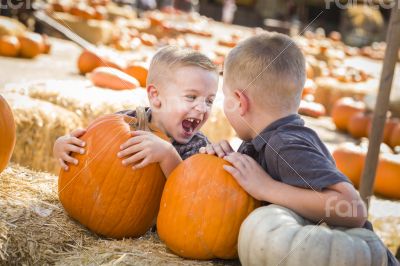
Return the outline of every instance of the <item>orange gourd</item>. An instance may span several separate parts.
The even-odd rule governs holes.
[[[96,68],[102,66],[112,67],[117,69],[121,69],[121,68],[118,64],[113,62],[104,56],[103,56],[96,52],[87,50],[84,50],[79,57],[77,62],[78,68],[81,74],[85,74],[91,72]]]
[[[359,112],[352,115],[349,121],[347,130],[354,138],[358,138],[367,137],[368,135],[368,126],[371,120],[371,115],[367,114],[363,112]]]
[[[4,36],[0,38],[0,55],[2,56],[15,57],[19,54],[21,46],[19,41],[17,37],[13,36]]]
[[[229,259],[237,257],[237,242],[240,225],[250,212],[260,204],[245,192],[228,172],[223,169],[223,164],[230,164],[222,159],[212,155],[198,154],[185,160],[172,172],[167,181],[160,204],[160,209],[157,221],[157,230],[160,237],[172,251],[182,257],[194,259],[207,259],[218,258]]]
[[[42,53],[43,49],[44,51],[43,44],[43,39],[41,35],[36,33],[30,32],[25,32],[24,34],[18,37],[21,45],[20,54],[22,57],[29,58],[33,58]]]
[[[400,146],[400,124],[398,124],[392,131],[390,138],[389,145],[393,148],[397,146]]]
[[[117,238],[142,236],[153,224],[157,214],[165,180],[163,173],[158,163],[153,163],[141,169],[134,170],[129,166],[122,166],[122,159],[117,157],[121,144],[131,137],[130,130],[144,129],[144,109],[137,110],[138,119],[118,114],[106,115],[97,119],[90,124],[86,132],[81,138],[86,144],[86,154],[72,154],[79,161],[79,165],[70,165],[69,171],[61,170],[59,177],[58,190],[60,201],[70,216],[97,234]],[[168,139],[165,135],[156,130],[150,125],[150,129],[161,138]],[[139,120],[139,127],[131,125]]]
[[[128,74],[136,79],[140,82],[140,86],[142,87],[146,87],[146,82],[148,73],[148,69],[144,64],[138,63],[133,63],[128,66],[128,67],[124,69],[124,72]]]
[[[397,118],[389,118],[385,121],[383,135],[383,140],[381,140],[385,143],[390,144],[391,141],[390,141],[392,133],[395,127],[400,124],[400,120]],[[371,133],[372,124],[372,120],[371,120],[368,126],[368,130],[367,131],[369,137]]]
[[[400,155],[390,154],[382,154],[379,160],[376,176],[374,187],[374,192],[375,192],[386,197],[396,199],[400,199]]]
[[[347,130],[349,121],[352,115],[361,111],[365,111],[366,107],[364,102],[358,101],[355,100],[349,97],[344,97],[335,102],[334,106],[331,113],[332,119],[336,126],[338,130],[346,131]]]
[[[304,115],[312,117],[317,118],[326,114],[326,110],[324,106],[322,104],[313,102],[308,102],[304,100],[301,100],[300,105],[298,111],[298,113]]]
[[[10,159],[15,145],[16,137],[16,133],[15,124],[13,116],[12,111],[5,99],[0,95],[0,153],[0,174],[4,170],[8,163]]]
[[[360,186],[359,185],[360,179],[364,165],[365,161],[366,150],[352,143],[344,143],[337,148],[332,154],[334,159],[335,159],[337,168],[346,176],[351,180],[356,187]]]
[[[115,90],[133,89],[140,86],[139,81],[127,74],[117,69],[109,67],[98,67],[92,72],[88,74],[89,78],[95,86],[107,88]]]

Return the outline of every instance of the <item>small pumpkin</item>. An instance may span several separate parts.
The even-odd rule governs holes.
[[[392,132],[396,126],[400,124],[400,119],[396,118],[388,118],[385,122],[384,127],[383,138],[383,142],[389,144],[390,144],[390,140],[391,138]],[[369,137],[371,133],[372,124],[372,120],[371,120],[368,126],[368,131],[367,129],[368,135]]]
[[[357,188],[359,185],[360,179],[365,162],[366,150],[361,147],[356,145],[352,143],[343,143],[335,149],[332,155],[334,158],[338,169],[353,182],[353,183]]]
[[[133,89],[140,86],[138,80],[123,72],[117,69],[109,67],[98,67],[92,72],[88,74],[89,78],[95,86],[107,88],[115,90]]]
[[[118,114],[105,115],[92,122],[81,139],[86,142],[86,154],[73,154],[73,157],[79,160],[79,165],[70,165],[69,171],[60,170],[58,188],[59,198],[64,208],[70,216],[94,232],[104,236],[116,238],[142,236],[153,224],[157,214],[165,181],[165,177],[159,165],[155,162],[141,169],[134,170],[129,166],[123,166],[120,158],[116,157],[121,144],[131,137],[130,130],[145,129],[152,131],[161,138],[168,139],[165,135],[158,131],[151,125],[147,129],[144,109],[137,109],[138,119]],[[137,121],[140,126],[135,126]]]
[[[44,51],[43,44],[43,39],[41,35],[36,33],[30,32],[25,32],[24,34],[18,37],[21,45],[20,55],[23,57],[28,58],[33,58],[42,53],[43,49]]]
[[[80,55],[77,62],[78,68],[81,74],[85,74],[91,72],[96,68],[102,66],[112,67],[118,69],[122,69],[119,65],[100,53],[93,51],[88,50],[84,50]]]
[[[240,225],[245,218],[259,203],[245,192],[228,172],[223,169],[223,165],[230,164],[224,160],[212,155],[198,154],[190,157],[177,166],[168,178],[160,204],[160,209],[157,221],[157,230],[160,237],[172,251],[182,257],[194,259],[209,259],[216,258],[229,259],[237,257],[237,239]]]
[[[0,174],[4,170],[8,163],[12,155],[14,149],[16,138],[16,129],[13,115],[12,111],[10,107],[4,98],[0,94],[0,137],[1,135],[0,142]]]
[[[131,63],[128,67],[124,69],[124,72],[128,74],[136,79],[140,82],[140,86],[142,87],[146,87],[146,84],[148,72],[148,68],[142,63],[134,62],[136,63]]]
[[[300,106],[298,111],[299,113],[300,114],[312,117],[317,118],[326,114],[326,110],[324,106],[322,104],[313,102],[308,102],[304,100],[301,100]]]
[[[356,113],[361,112],[366,110],[366,106],[364,102],[355,100],[352,98],[348,97],[344,97],[335,102],[331,113],[332,119],[336,126],[338,130],[345,131],[347,131],[349,121],[352,115]]]
[[[157,42],[157,37],[154,35],[146,33],[141,33],[139,37],[142,42],[142,44],[146,45],[147,46],[155,46]]]
[[[397,147],[395,146],[400,146],[400,124],[398,124],[392,131],[390,138],[390,139],[389,143],[392,148]]]
[[[364,266],[387,265],[387,252],[385,246],[376,234],[369,230],[362,228],[354,228],[350,229],[341,227],[330,227],[325,224],[319,225],[315,225],[297,214],[291,210],[281,206],[271,205],[261,207],[252,212],[241,225],[238,242],[238,248],[240,261],[243,266],[308,265],[345,265]]]
[[[0,38],[0,55],[2,56],[15,57],[19,54],[21,46],[19,41],[17,37],[13,36],[4,36]]]
[[[374,186],[374,192],[375,192],[389,198],[396,199],[400,199],[400,154],[391,154],[387,153],[380,156],[380,157],[376,174],[376,178]]]
[[[368,135],[368,126],[372,118],[371,115],[364,112],[359,112],[352,115],[349,121],[347,130],[350,134],[352,136],[355,138],[360,138],[369,136]]]

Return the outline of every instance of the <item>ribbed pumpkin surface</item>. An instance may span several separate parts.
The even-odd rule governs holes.
[[[131,166],[122,166],[122,159],[117,157],[120,145],[130,138],[129,132],[131,128],[125,119],[134,119],[126,116],[113,114],[104,116],[96,120],[88,127],[87,131],[81,139],[86,142],[86,151],[85,155],[73,154],[80,161],[77,166],[71,165],[69,171],[61,170],[59,178],[59,198],[65,209],[72,217],[96,233],[106,236],[116,238],[141,236],[153,225],[156,217],[163,188],[165,182],[165,178],[158,164],[151,164],[142,169],[132,170]]]
[[[200,259],[206,259],[219,258],[228,259],[237,257],[237,240],[241,223],[247,216],[259,203],[247,194],[238,184],[230,174],[223,169],[223,164],[230,164],[222,159],[212,155],[197,154],[182,162],[172,173],[168,178],[161,201],[157,224],[157,230],[160,237],[173,252],[185,258]]]
[[[0,95],[0,174],[4,170],[8,163],[12,155],[13,150],[15,145],[16,137],[16,133],[15,124],[13,116],[12,111],[9,106],[5,99]]]

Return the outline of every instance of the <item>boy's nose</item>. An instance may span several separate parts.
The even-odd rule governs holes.
[[[198,103],[195,107],[196,110],[202,113],[203,113],[207,112],[207,108],[208,108],[206,103],[203,101],[202,101]]]

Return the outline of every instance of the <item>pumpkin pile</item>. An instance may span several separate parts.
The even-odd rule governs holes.
[[[399,191],[400,183],[400,154],[393,154],[390,149],[383,146],[379,159],[378,166],[375,178],[374,191],[376,193],[383,196],[394,199],[400,199],[400,189]],[[367,147],[364,145],[358,146],[352,143],[344,143],[337,148],[332,154],[336,162],[338,169],[351,180],[356,187],[359,187],[361,177],[365,162],[367,151]]]
[[[0,94],[0,137],[1,135],[0,142],[0,174],[4,170],[8,163],[12,155],[15,144],[16,138],[16,132],[14,119],[12,111],[10,107],[4,98]]]
[[[372,113],[368,111],[364,102],[348,97],[344,97],[335,102],[331,113],[332,119],[338,131],[347,132],[355,138],[367,137],[370,135],[372,123]],[[388,117],[384,125],[383,142],[394,148],[400,145],[400,119],[395,117]]]
[[[260,204],[244,191],[229,173],[223,169],[223,164],[230,164],[222,159],[212,155],[198,154],[190,157],[177,166],[168,178],[162,197],[157,222],[157,230],[161,240],[165,242],[168,248],[181,257],[193,259],[210,259],[214,258],[231,259],[237,257],[237,239],[241,223],[253,209]]]
[[[130,131],[138,129],[151,130],[161,138],[168,139],[165,135],[155,130],[152,125],[146,126],[147,120],[145,116],[144,108],[137,108],[137,119],[123,115],[114,114],[101,117],[92,122],[81,139],[86,142],[86,154],[74,154],[75,158],[79,161],[79,165],[71,165],[69,171],[61,170],[58,185],[60,201],[69,215],[94,232],[98,234],[114,238],[133,237],[141,236],[152,226],[157,214],[165,181],[165,177],[158,163],[153,163],[141,169],[134,170],[129,166],[123,166],[120,158],[116,157],[121,144],[131,137]],[[139,122],[140,128],[134,125]]]
[[[111,1],[107,0],[89,0],[87,1],[56,1],[52,3],[49,7],[47,11],[50,12],[59,12],[68,13],[80,19],[85,20],[91,20],[89,19],[98,20],[103,20],[107,18],[107,9],[104,7]]]

